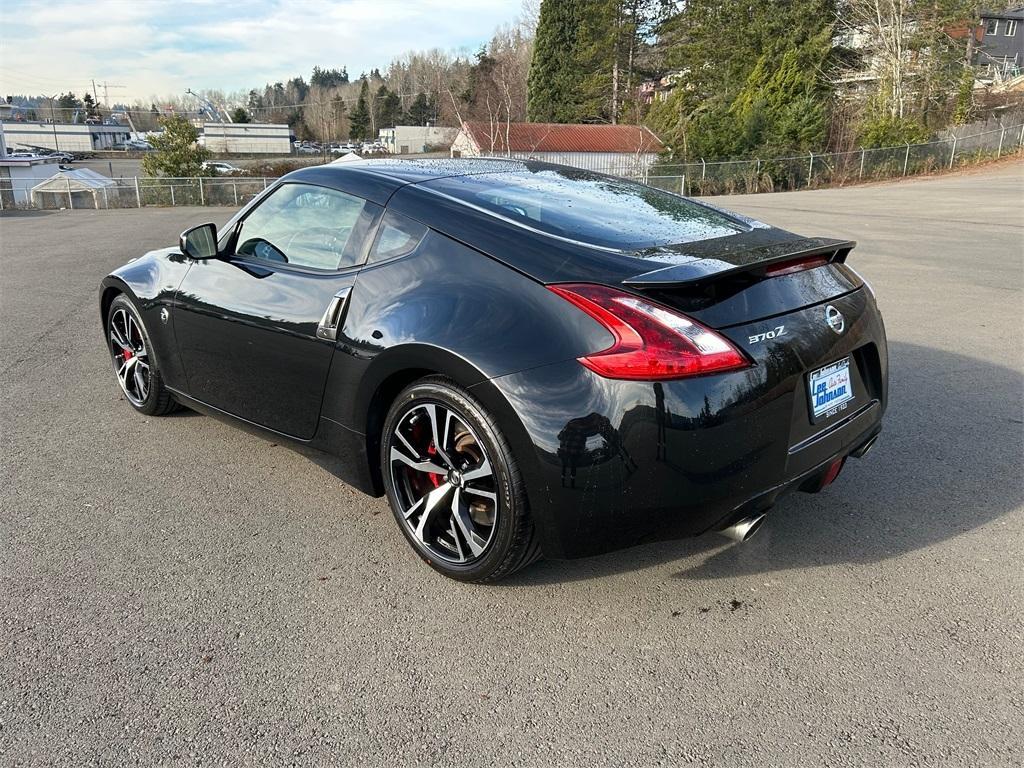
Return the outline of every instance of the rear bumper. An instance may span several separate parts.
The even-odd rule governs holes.
[[[527,482],[530,502],[546,556],[570,558],[597,554],[651,540],[691,536],[723,527],[739,517],[766,509],[788,491],[820,489],[820,480],[835,461],[857,452],[880,433],[887,395],[887,359],[884,330],[870,294],[860,290],[833,303],[852,321],[846,333],[838,336],[821,321],[822,307],[812,307],[784,317],[789,337],[748,350],[756,364],[745,371],[663,383],[612,381],[598,377],[573,360],[494,379],[473,388],[489,406],[499,399],[514,423],[503,425]],[[849,408],[824,423],[811,424],[806,399],[807,370],[848,356],[856,361],[858,397]],[[739,343],[758,331],[754,325],[725,331]]]

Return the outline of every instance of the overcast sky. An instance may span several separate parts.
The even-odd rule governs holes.
[[[308,80],[313,65],[330,68],[346,66],[353,77],[376,66],[384,70],[392,58],[407,51],[434,48],[476,50],[500,24],[513,21],[521,9],[521,0],[247,0],[45,0],[1,0],[0,5],[0,94],[49,94],[71,90],[81,97],[93,79],[126,86],[110,90],[110,101],[130,101],[209,88],[230,92],[302,75]]]

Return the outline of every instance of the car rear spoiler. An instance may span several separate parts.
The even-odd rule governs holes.
[[[778,267],[790,262],[800,262],[824,257],[828,263],[844,263],[849,252],[855,247],[856,242],[822,238],[802,238],[731,252],[719,252],[713,257],[692,255],[688,261],[664,267],[628,278],[622,283],[639,288],[653,288],[663,286],[693,285],[715,281],[742,273],[752,273],[757,276],[764,276],[770,267]]]

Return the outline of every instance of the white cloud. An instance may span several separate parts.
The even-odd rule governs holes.
[[[71,89],[81,93],[93,77],[128,87],[110,92],[111,100],[147,99],[154,95],[180,94],[187,88],[232,91],[310,73],[313,66],[346,67],[352,76],[376,66],[384,70],[392,59],[409,50],[466,48],[469,52],[488,39],[496,26],[514,19],[521,0],[340,0],[335,2],[267,0],[249,2],[122,0],[23,2],[6,1],[0,14],[0,91],[7,93],[40,93]]]

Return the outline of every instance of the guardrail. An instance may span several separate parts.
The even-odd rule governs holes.
[[[961,167],[1021,151],[1024,146],[1024,123],[922,144],[908,144],[835,153],[812,153],[782,157],[671,163],[660,162],[623,173],[622,167],[590,168],[599,172],[618,171],[618,175],[681,194],[694,196],[803,189],[910,176]],[[0,177],[0,209],[79,209],[140,208],[150,206],[242,206],[276,180],[269,177],[129,177],[80,180],[73,177]]]

